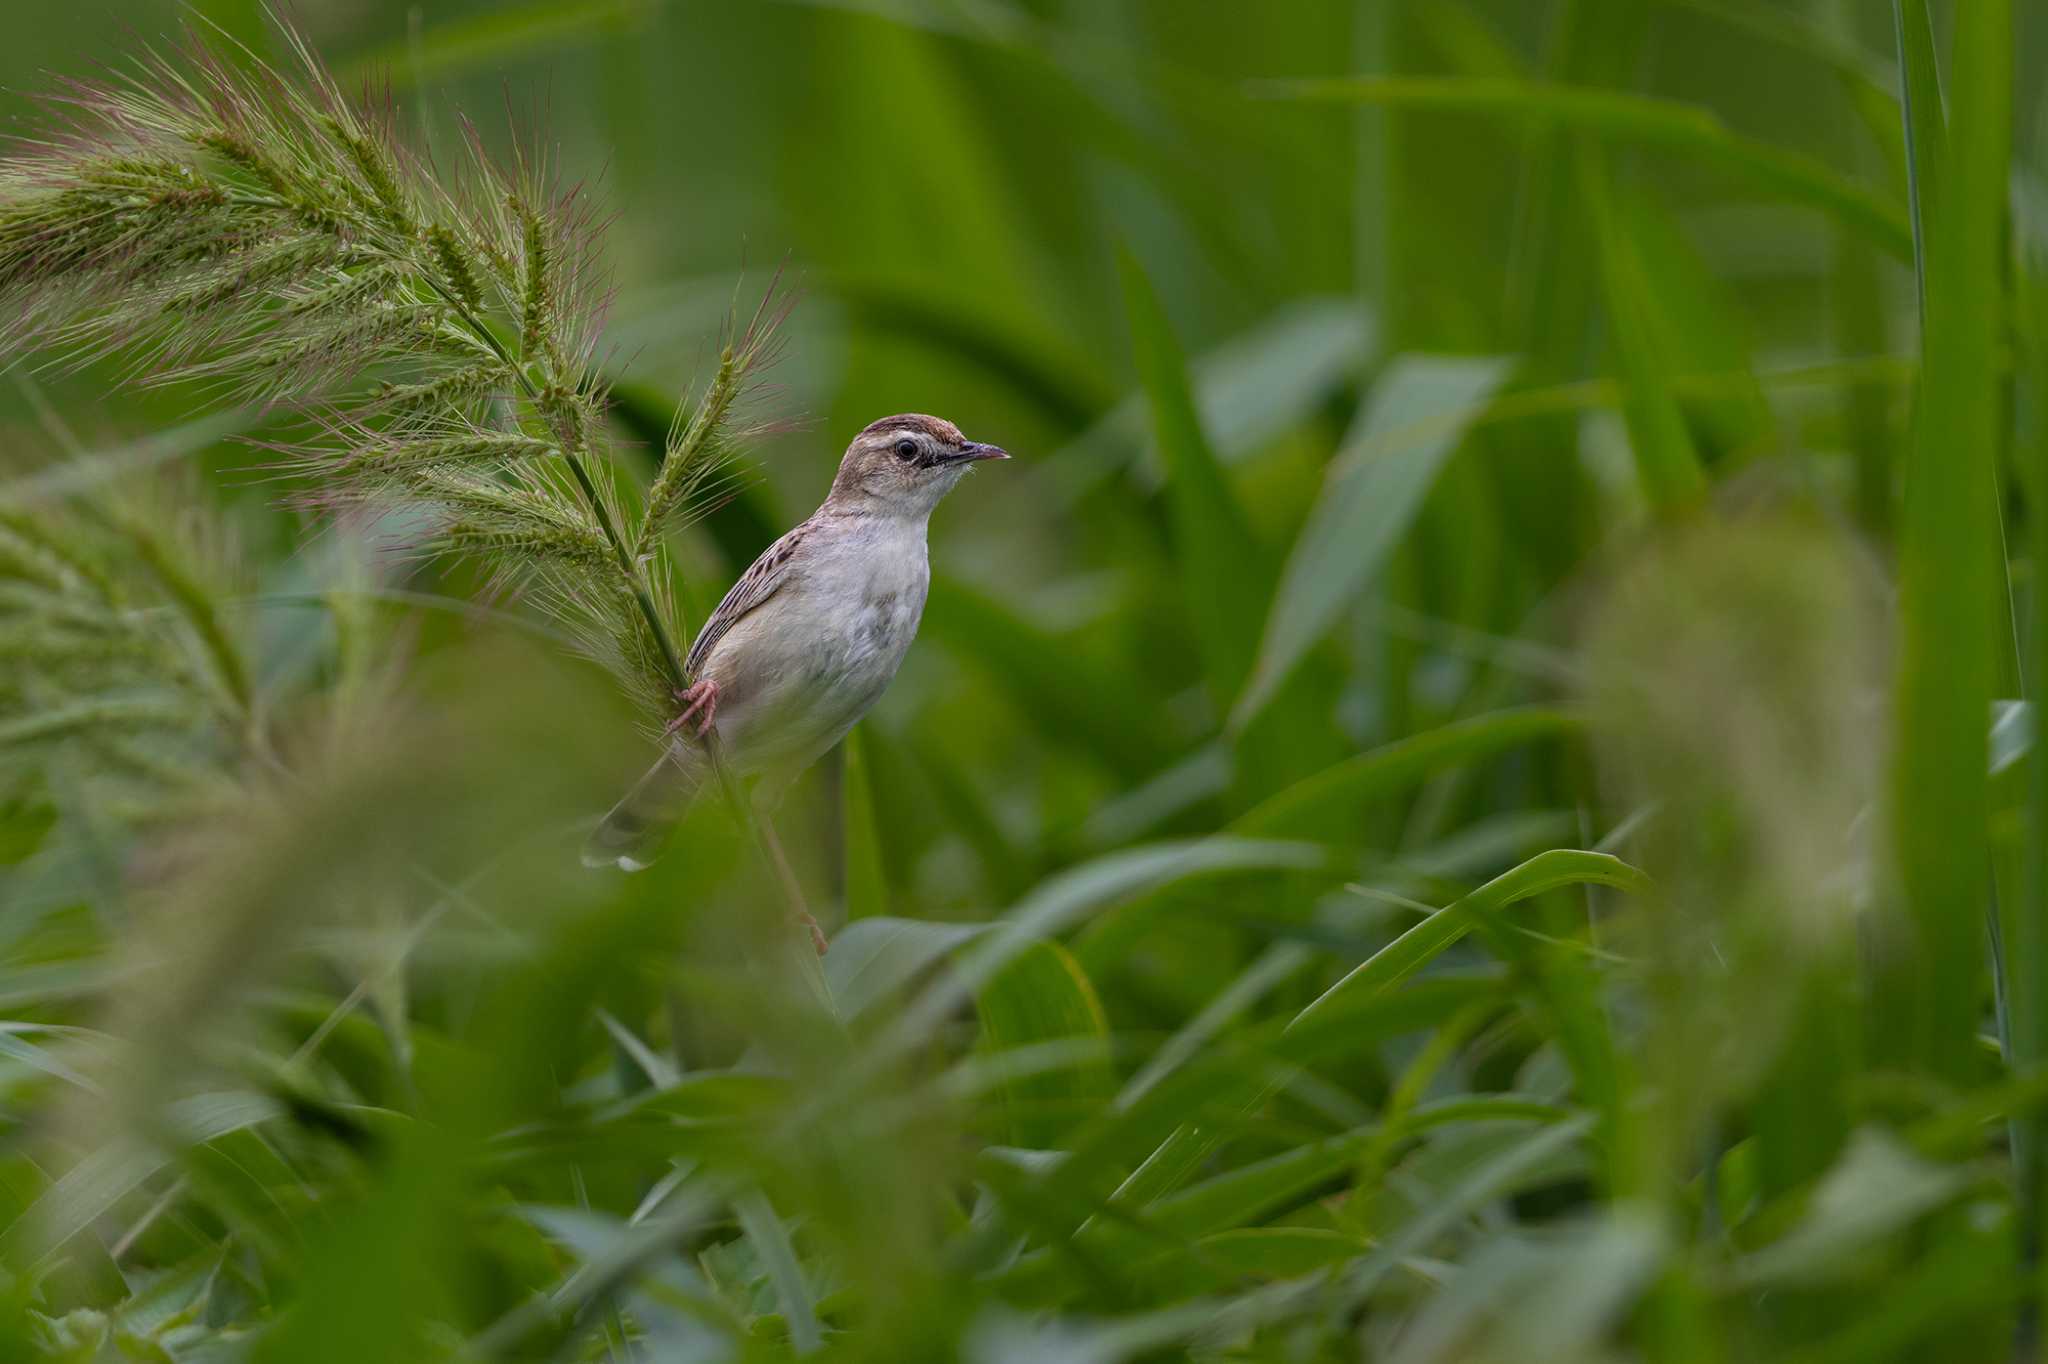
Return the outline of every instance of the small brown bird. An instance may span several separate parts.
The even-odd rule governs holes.
[[[951,422],[906,413],[873,422],[850,443],[825,502],[807,519],[776,541],[740,577],[696,636],[685,665],[693,683],[676,698],[683,710],[671,724],[664,754],[594,830],[583,852],[585,865],[643,868],[712,772],[703,746],[680,731],[715,732],[732,770],[779,788],[837,743],[887,689],[915,636],[929,587],[926,527],[933,508],[977,462],[1009,458],[1000,447],[967,440]]]

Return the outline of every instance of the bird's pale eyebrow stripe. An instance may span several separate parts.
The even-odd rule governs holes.
[[[959,433],[947,423],[921,414],[900,414],[880,419],[870,424],[861,434],[868,437],[899,432],[930,437],[948,443],[960,439]]]

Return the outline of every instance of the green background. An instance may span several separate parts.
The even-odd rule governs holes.
[[[974,475],[933,518],[934,590],[918,648],[884,702],[775,816],[834,949],[824,963],[843,1031],[760,948],[782,911],[716,810],[695,813],[662,866],[631,884],[573,876],[570,835],[645,761],[628,709],[592,671],[534,642],[515,599],[466,615],[405,594],[480,595],[469,568],[379,563],[374,634],[403,703],[359,770],[293,751],[310,791],[249,781],[261,813],[197,852],[30,763],[9,767],[0,902],[0,1209],[15,1349],[68,1358],[446,1358],[776,1358],[2001,1359],[2036,1350],[2048,1027],[2048,810],[2019,709],[2048,653],[2036,584],[2048,471],[2048,10],[1906,3],[1908,67],[1943,79],[1952,134],[1919,132],[1909,181],[1894,7],[1879,0],[901,0],[428,4],[300,0],[292,14],[327,62],[445,168],[466,113],[498,156],[542,155],[601,208],[614,287],[606,352],[628,472],[777,272],[800,293],[739,496],[675,539],[694,621],[756,552],[821,498],[846,438],[878,415],[926,410],[1017,456]],[[79,458],[119,485],[188,462],[266,600],[329,586],[331,544],[211,428],[202,391],[118,389],[101,365],[20,367],[0,387],[0,449],[14,498]],[[285,54],[255,3],[75,3],[6,16],[0,113],[33,136],[63,78],[113,74],[190,14],[270,61]],[[354,705],[322,614],[239,602],[230,613],[284,717]],[[45,1259],[28,1229],[55,1206],[68,1238]],[[665,1188],[650,1242],[627,1219]]]

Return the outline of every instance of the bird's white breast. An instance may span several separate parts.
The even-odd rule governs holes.
[[[850,517],[845,524],[822,527],[805,541],[802,569],[767,602],[739,622],[720,643],[706,666],[733,698],[719,711],[719,728],[742,767],[754,771],[805,766],[838,741],[876,701],[894,677],[916,633],[928,590],[929,574],[923,520]]]

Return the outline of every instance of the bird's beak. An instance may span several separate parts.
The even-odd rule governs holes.
[[[956,458],[965,461],[1007,460],[1011,457],[1006,451],[995,445],[969,441],[963,443]]]

